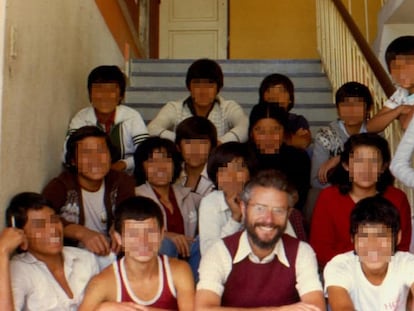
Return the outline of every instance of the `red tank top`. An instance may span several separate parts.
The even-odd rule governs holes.
[[[117,286],[117,302],[133,302],[145,306],[170,310],[178,310],[178,307],[175,290],[169,264],[168,257],[164,255],[162,256],[158,256],[159,280],[159,287],[155,296],[150,300],[145,301],[138,298],[134,293],[130,287],[127,277],[124,264],[124,258],[113,263],[113,267],[116,278]]]

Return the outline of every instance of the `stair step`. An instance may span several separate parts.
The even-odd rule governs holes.
[[[226,76],[231,73],[252,72],[268,74],[271,73],[280,73],[284,74],[293,73],[313,73],[322,72],[321,62],[317,60],[312,59],[308,60],[217,60]],[[188,68],[194,60],[172,60],[164,59],[160,60],[156,59],[145,60],[139,59],[131,60],[130,72],[180,72],[185,74]]]
[[[157,103],[162,105],[169,101],[185,98],[188,96],[188,90],[181,88],[163,88],[159,87],[149,88],[133,88],[129,87],[127,92],[125,101],[129,104],[136,103]],[[295,107],[297,105],[311,103],[322,103],[326,104],[331,103],[333,110],[335,107],[332,103],[332,94],[330,90],[326,89],[310,89],[306,90],[300,89],[295,90]],[[231,99],[236,101],[240,104],[253,105],[257,103],[259,96],[257,88],[224,88],[220,93],[220,95],[227,99]]]
[[[217,61],[222,68],[224,75],[224,86],[220,93],[225,99],[232,99],[239,103],[248,115],[253,105],[258,102],[258,89],[263,78],[272,73],[279,73],[287,75],[295,85],[295,106],[291,112],[303,115],[308,119],[313,134],[321,127],[337,118],[336,108],[333,102],[332,89],[329,81],[323,72],[320,60],[221,60]],[[125,98],[125,103],[139,111],[146,122],[152,120],[164,104],[169,101],[183,99],[187,97],[189,93],[185,85],[186,72],[194,60],[145,60],[140,59],[130,61],[129,85]]]
[[[139,87],[152,87],[156,86],[161,87],[180,87],[186,89],[185,80],[185,74],[164,73],[134,73],[130,78],[130,84]],[[262,73],[251,73],[249,74],[241,73],[235,74],[227,74],[224,78],[224,88],[241,87],[253,87],[257,90],[259,87],[261,82],[266,75]],[[303,74],[288,75],[295,86],[301,86],[301,88],[309,88],[313,87],[318,88],[326,88],[330,90],[331,86],[329,81],[323,73],[317,74],[311,74],[309,73],[305,75]]]

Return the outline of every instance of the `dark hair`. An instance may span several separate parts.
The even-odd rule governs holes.
[[[134,160],[135,164],[134,175],[138,186],[145,183],[147,179],[147,175],[144,166],[144,162],[151,158],[155,150],[165,149],[167,153],[168,157],[171,157],[173,162],[173,171],[172,184],[179,177],[181,170],[181,166],[182,160],[181,155],[178,150],[175,144],[170,140],[154,136],[155,137],[150,137],[144,141],[139,145],[134,153]]]
[[[14,217],[15,225],[18,228],[22,229],[25,225],[27,221],[27,215],[29,210],[39,210],[45,207],[45,206],[53,209],[52,203],[40,194],[32,192],[23,192],[14,196],[11,200],[6,210],[6,226],[11,227],[12,225],[12,216]]]
[[[395,60],[398,55],[402,55],[409,56],[411,55],[414,56],[414,36],[408,35],[410,36],[402,36],[395,39],[389,44],[386,50],[385,54],[385,58],[388,69],[389,71],[390,69],[390,65],[393,60]]]
[[[223,73],[221,68],[219,64],[211,59],[203,58],[204,59],[199,59],[192,63],[187,72],[186,79],[186,86],[190,91],[190,84],[193,79],[207,79],[217,84],[217,92],[219,92],[223,86]]]
[[[375,195],[361,200],[356,204],[350,215],[350,233],[353,238],[357,234],[359,226],[370,223],[375,224],[382,224],[391,229],[394,245],[394,252],[397,245],[398,233],[400,229],[400,215],[398,210],[390,201],[379,195]]]
[[[219,168],[224,167],[234,159],[237,158],[242,158],[250,174],[254,173],[253,172],[254,165],[249,155],[249,151],[245,143],[233,142],[228,142],[220,145],[215,148],[211,153],[208,159],[207,166],[207,173],[209,178],[214,184],[218,189],[217,176]]]
[[[376,189],[379,193],[383,193],[387,187],[393,184],[394,178],[389,169],[389,164],[391,160],[391,156],[387,140],[375,133],[361,133],[350,136],[344,145],[344,149],[340,156],[340,163],[335,167],[333,172],[329,179],[332,184],[338,186],[341,193],[346,194],[350,192],[352,188],[352,182],[350,179],[349,173],[343,166],[343,164],[348,165],[350,157],[358,146],[368,146],[373,147],[379,150],[382,159],[384,170],[378,177],[378,180],[376,184]]]
[[[180,122],[175,130],[176,134],[175,142],[178,146],[183,139],[209,139],[211,146],[211,150],[217,146],[217,131],[215,125],[211,121],[204,117],[196,116],[192,116]]]
[[[131,197],[123,201],[116,206],[114,213],[114,228],[118,233],[122,233],[122,225],[124,221],[129,219],[138,221],[145,220],[151,218],[155,218],[157,222],[160,229],[162,229],[164,226],[163,214],[158,204],[151,199],[146,197],[140,196]]]
[[[261,83],[259,89],[259,102],[264,102],[264,95],[265,93],[268,89],[277,85],[283,85],[288,93],[289,93],[290,102],[288,106],[287,111],[289,111],[293,108],[295,100],[294,97],[294,86],[292,81],[286,76],[281,74],[276,73],[266,76]]]
[[[287,130],[288,118],[288,114],[283,108],[279,107],[273,103],[260,102],[254,106],[251,111],[249,117],[249,129],[248,127],[249,141],[251,138],[251,133],[256,123],[262,119],[269,118],[276,120],[280,124],[282,125],[285,131]]]
[[[119,87],[121,101],[124,96],[126,87],[126,81],[125,76],[119,68],[118,66],[112,65],[102,65],[95,68],[90,72],[88,77],[87,84],[88,92],[90,101],[91,101],[91,97],[92,85],[95,83],[117,83]],[[120,101],[119,105],[122,102]]]
[[[250,179],[246,184],[242,193],[241,194],[241,200],[246,204],[249,202],[253,188],[258,187],[273,188],[280,191],[288,193],[289,207],[294,207],[294,197],[296,190],[288,180],[285,174],[277,170],[273,169],[267,169],[258,171],[254,176],[253,175]]]
[[[358,82],[352,81],[353,82],[348,82],[342,85],[337,91],[335,97],[335,103],[337,108],[340,103],[345,101],[345,98],[356,97],[363,98],[365,105],[366,110],[367,114],[371,108],[373,104],[373,100],[372,95],[370,91],[367,86]]]
[[[120,159],[119,153],[112,144],[112,143],[108,135],[97,127],[95,126],[84,126],[71,132],[68,139],[66,143],[66,147],[65,162],[64,164],[67,169],[73,173],[77,173],[76,155],[77,157],[77,146],[78,142],[88,137],[101,137],[105,139],[108,149],[110,153],[112,163],[113,163]]]

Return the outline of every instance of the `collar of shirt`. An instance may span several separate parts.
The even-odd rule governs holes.
[[[69,274],[73,266],[74,261],[78,260],[78,258],[74,253],[69,251],[66,247],[64,247],[62,253],[63,253],[64,265],[65,270],[68,269]],[[29,252],[24,252],[26,253],[21,254],[21,260],[26,263],[31,264],[44,264],[44,262],[39,260],[33,255]]]
[[[225,193],[221,190],[214,190],[217,191],[220,195],[220,197],[219,197],[221,201],[219,205],[220,210],[223,212],[227,211],[227,210],[231,211],[229,206],[228,205],[225,197]]]
[[[185,169],[185,163],[183,162],[181,166],[182,167],[179,178],[181,180],[181,184],[184,186],[187,179],[188,175]],[[208,177],[207,170],[207,164],[205,164],[203,169],[200,175],[202,178],[209,179]]]
[[[341,129],[346,135],[348,137],[350,136],[346,129],[344,122],[341,120],[339,120],[338,124]],[[366,122],[364,121],[361,126],[359,132],[360,133],[366,133],[367,131],[366,126]]]
[[[237,263],[241,261],[248,256],[250,261],[254,263],[263,264],[271,262],[276,255],[280,263],[281,263],[287,267],[291,267],[287,259],[284,248],[283,243],[281,239],[277,242],[272,252],[267,256],[261,260],[254,254],[251,248],[249,240],[248,239],[247,232],[246,230],[241,234],[237,251],[233,260],[233,264]]]
[[[198,114],[196,114],[192,98],[190,95],[188,98],[184,100],[183,105],[184,106],[186,105],[190,111],[192,115],[196,116]],[[208,118],[209,115],[212,110],[215,109],[216,106],[220,105],[220,101],[218,97],[216,97],[208,113],[207,114],[206,118]]]
[[[98,123],[104,126],[104,129],[107,134],[109,134],[111,130],[111,128],[114,124],[115,122],[116,108],[111,114],[109,118],[104,122],[97,117],[97,119]],[[95,111],[96,116],[99,116],[96,113]]]

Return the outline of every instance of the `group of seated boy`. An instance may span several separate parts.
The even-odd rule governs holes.
[[[398,86],[396,92],[373,118],[369,119],[373,100],[369,89],[359,82],[347,82],[337,90],[335,100],[339,118],[319,130],[313,140],[307,118],[290,112],[294,105],[294,84],[284,74],[273,74],[264,78],[259,88],[259,103],[253,106],[248,116],[239,104],[218,95],[223,86],[223,74],[218,63],[209,59],[197,59],[188,69],[185,83],[190,95],[182,100],[168,102],[147,126],[138,111],[122,104],[127,81],[117,66],[99,66],[90,72],[87,83],[90,106],[79,111],[70,122],[63,153],[64,170],[44,187],[42,193],[24,192],[14,195],[6,210],[6,227],[0,234],[0,310],[101,310],[141,311],[154,310],[302,310],[306,311],[341,310],[414,310],[414,255],[409,252],[411,239],[411,210],[406,194],[393,186],[394,176],[409,186],[414,186],[414,169],[410,166],[414,149],[414,56],[414,35],[394,39],[386,51],[386,61],[391,75]],[[393,159],[386,140],[379,134],[396,118],[405,132]]]

